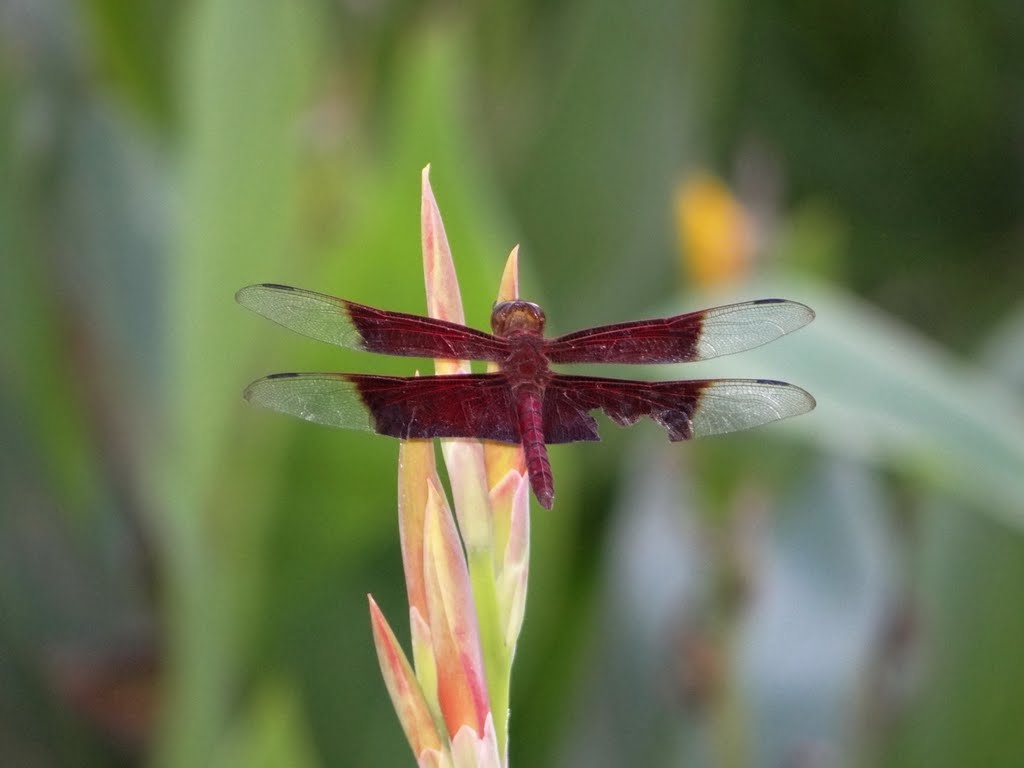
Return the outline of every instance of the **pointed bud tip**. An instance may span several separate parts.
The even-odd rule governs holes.
[[[498,296],[498,301],[511,301],[519,298],[518,256],[519,246],[517,243],[513,248],[509,255],[504,268],[499,287]]]

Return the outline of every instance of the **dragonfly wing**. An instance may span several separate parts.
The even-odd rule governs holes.
[[[503,340],[478,330],[446,321],[378,309],[324,294],[278,284],[260,284],[244,287],[236,293],[236,300],[243,306],[283,326],[306,336],[342,347],[400,356],[470,360],[499,361],[507,355],[507,344]]]
[[[816,406],[811,395],[799,387],[779,381],[734,379],[649,382],[574,376],[555,376],[545,390],[544,427],[547,443],[559,443],[598,439],[597,426],[589,412],[601,409],[614,422],[622,426],[632,425],[643,417],[648,417],[665,427],[671,440],[676,441],[743,430],[808,412]]]
[[[765,344],[808,324],[815,316],[813,310],[803,304],[781,299],[762,299],[665,318],[609,325],[583,330],[553,339],[545,345],[545,352],[552,363],[593,363],[598,362],[643,364],[688,362],[708,359],[744,351]]]
[[[339,428],[365,430],[402,439],[444,437],[480,438],[514,443],[519,441],[519,432],[510,387],[502,374],[484,374],[412,377],[394,377],[339,373],[284,373],[265,377],[250,384],[245,391],[246,399],[256,405],[318,423]]]

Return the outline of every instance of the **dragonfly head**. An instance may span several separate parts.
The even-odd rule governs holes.
[[[504,338],[516,335],[542,336],[546,319],[542,309],[536,304],[521,300],[496,303],[492,311],[491,324],[493,332],[496,336]]]

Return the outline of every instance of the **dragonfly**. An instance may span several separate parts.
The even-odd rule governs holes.
[[[593,413],[600,410],[617,425],[629,426],[646,416],[665,428],[671,442],[744,430],[811,411],[816,401],[805,389],[772,379],[702,379],[671,381],[642,381],[555,373],[550,365],[583,363],[664,364],[705,360],[756,348],[809,324],[816,315],[807,305],[784,299],[760,299],[668,317],[593,327],[553,338],[544,338],[545,314],[538,305],[521,299],[496,303],[491,314],[491,333],[444,320],[384,310],[300,288],[270,283],[246,286],[235,295],[241,305],[293,331],[336,346],[396,356],[485,361],[496,365],[495,372],[403,377],[348,373],[276,373],[252,382],[243,393],[249,403],[331,427],[362,430],[401,439],[470,438],[522,445],[532,491],[543,508],[552,509],[554,486],[547,445],[601,440]]]

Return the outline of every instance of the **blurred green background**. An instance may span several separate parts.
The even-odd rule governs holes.
[[[523,295],[546,306],[551,333],[776,294],[813,305],[819,319],[795,336],[733,359],[638,373],[665,378],[743,374],[791,380],[813,392],[819,409],[787,424],[690,445],[669,445],[657,426],[602,427],[606,442],[552,448],[559,491],[555,510],[534,512],[531,594],[513,682],[510,763],[519,766],[1024,766],[1024,398],[1024,7],[1017,0],[909,2],[510,2],[494,4],[340,1],[0,0],[0,763],[6,766],[399,766],[413,763],[377,670],[365,605],[371,591],[404,636],[406,624],[395,513],[395,441],[332,431],[245,407],[239,393],[252,378],[283,369],[411,373],[411,363],[325,348],[243,312],[231,296],[248,282],[281,281],[400,311],[424,311],[419,244],[419,170],[428,163],[455,257],[470,325],[485,327],[506,253],[520,242]],[[709,231],[709,247],[678,231],[681,218]]]

